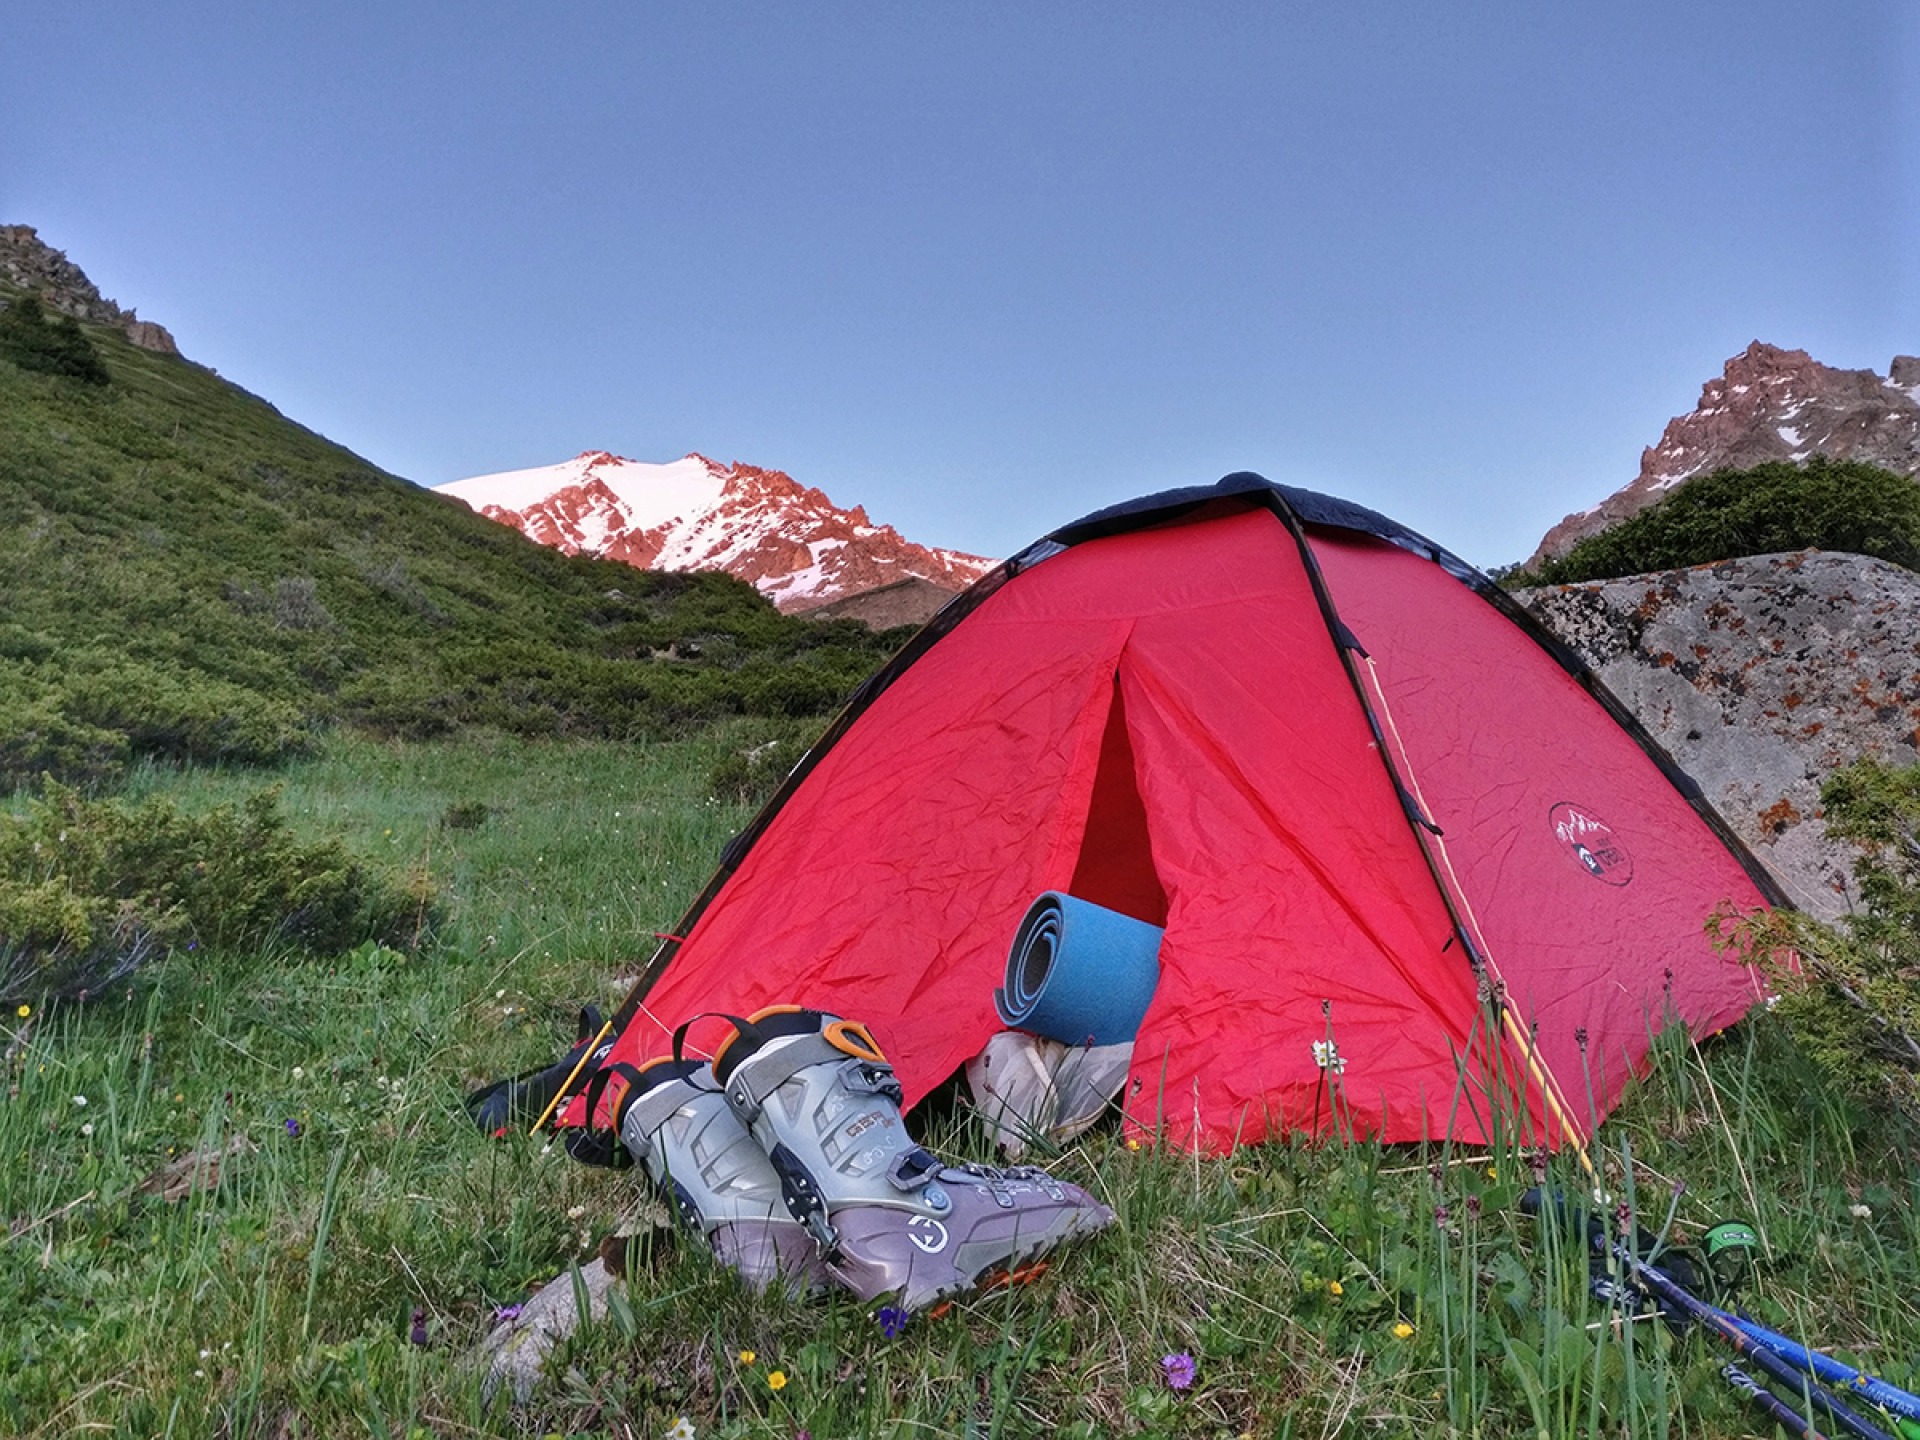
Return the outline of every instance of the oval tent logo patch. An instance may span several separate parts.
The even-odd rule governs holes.
[[[1625,886],[1634,874],[1632,857],[1621,837],[1588,808],[1562,801],[1551,809],[1549,819],[1555,839],[1574,862],[1595,878],[1612,886]]]

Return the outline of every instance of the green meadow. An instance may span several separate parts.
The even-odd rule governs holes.
[[[482,1135],[461,1108],[468,1090],[564,1051],[582,1003],[612,1008],[807,738],[903,637],[787,618],[727,576],[659,576],[551,551],[372,467],[200,367],[14,306],[0,313],[0,954],[0,1435],[160,1437],[669,1436],[1738,1436],[1771,1432],[1721,1378],[1714,1345],[1594,1301],[1579,1240],[1517,1210],[1527,1187],[1592,1188],[1575,1157],[1496,1147],[1277,1144],[1211,1160],[1129,1147],[1103,1128],[1045,1162],[1109,1202],[1120,1221],[1022,1287],[982,1294],[890,1335],[863,1306],[753,1298],[668,1227],[633,1173],[586,1169],[540,1139]],[[1757,1316],[1912,1389],[1920,1379],[1914,1066],[1896,1062],[1920,1027],[1920,776],[1866,766],[1824,795],[1829,820],[1881,856],[1860,880],[1867,910],[1845,940],[1781,921],[1818,982],[1703,1045],[1671,1030],[1594,1151],[1603,1189],[1670,1245],[1693,1246],[1714,1221],[1748,1220],[1761,1240],[1741,1299]],[[1914,507],[1878,475],[1819,468],[1720,486],[1758,497],[1730,529],[1689,502],[1628,531],[1625,563],[1781,538],[1782,516],[1848,544],[1854,517],[1906,557]],[[629,1276],[606,1318],[567,1341],[526,1405],[490,1398],[470,1355],[504,1309],[606,1254]],[[965,1105],[941,1096],[915,1114],[924,1141],[954,1159],[992,1158]]]
[[[456,742],[329,738],[270,777],[288,825],[432,887],[439,919],[418,944],[362,942],[337,954],[184,943],[106,994],[0,1018],[10,1099],[0,1110],[0,1432],[41,1436],[668,1436],[683,1419],[696,1436],[1330,1436],[1334,1435],[1731,1436],[1771,1433],[1720,1378],[1717,1347],[1652,1320],[1622,1320],[1591,1299],[1578,1242],[1515,1209],[1529,1184],[1587,1188],[1572,1156],[1358,1144],[1272,1145],[1215,1161],[1128,1147],[1101,1130],[1048,1161],[1113,1204],[1120,1222],[1023,1286],[982,1295],[890,1338],[863,1306],[753,1298],[659,1219],[633,1172],[589,1170],[536,1140],[482,1136],[460,1108],[470,1086],[550,1059],[571,1040],[576,1003],[612,1004],[750,812],[710,796],[715,769],[754,734],[739,720],[685,740],[627,744],[472,735]],[[1606,1188],[1680,1244],[1722,1218],[1751,1220],[1763,1241],[1744,1301],[1759,1317],[1912,1387],[1920,1345],[1914,1137],[1885,1111],[1860,1108],[1802,1056],[1778,1016],[1764,1014],[1709,1044],[1663,1039],[1652,1074],[1600,1133]],[[508,1306],[620,1234],[631,1281],[605,1321],[574,1336],[526,1406],[486,1398],[469,1354]],[[236,803],[267,784],[258,771],[146,765],[127,776],[129,799],[164,797],[190,813]],[[961,1105],[929,1105],[922,1137],[948,1155],[988,1160],[985,1134]],[[1172,1388],[1162,1358],[1188,1355],[1196,1368],[1190,1388]],[[165,1168],[191,1154],[219,1159],[182,1180]]]

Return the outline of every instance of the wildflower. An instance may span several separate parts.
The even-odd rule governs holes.
[[[507,991],[503,988],[497,990],[495,998],[498,1000],[505,998]],[[680,1417],[681,1423],[685,1423],[685,1417]]]
[[[788,1384],[788,1379],[784,1371],[776,1369],[767,1375],[767,1382],[770,1389],[777,1392],[783,1389]]]
[[[204,1347],[198,1351],[198,1358],[204,1361],[205,1359],[210,1358],[213,1353],[212,1348]]]
[[[1466,1201],[1468,1213],[1471,1218],[1478,1219],[1482,1212],[1482,1201],[1480,1196],[1470,1195]]]
[[[304,1079],[305,1075],[304,1068],[299,1065],[295,1065],[290,1072],[291,1078],[297,1081]]]
[[[1335,1298],[1339,1298],[1343,1295],[1344,1291],[1342,1283],[1337,1280],[1330,1280],[1327,1285],[1327,1290],[1330,1295]]]
[[[285,1130],[290,1137],[297,1138],[302,1134],[302,1126],[298,1119],[289,1117],[284,1123]]]
[[[94,1124],[90,1121],[83,1123],[80,1129],[81,1136],[89,1138],[94,1134]]]
[[[1336,1043],[1331,1040],[1312,1041],[1311,1048],[1314,1062],[1321,1070],[1328,1070],[1337,1075],[1343,1074],[1346,1067],[1346,1059],[1338,1054]]]
[[[1492,1166],[1488,1166],[1485,1171],[1486,1180],[1498,1182],[1498,1172],[1496,1167]]]
[[[1131,1151],[1138,1151],[1141,1147],[1141,1143],[1137,1138],[1129,1137],[1126,1142],[1127,1149]]]
[[[24,1003],[17,1006],[16,1013],[17,1018],[24,1020],[30,1017],[32,1010],[30,1005]]]
[[[695,1440],[695,1430],[690,1420],[685,1415],[678,1417],[666,1433],[665,1440]]]
[[[72,1104],[77,1108],[85,1108],[89,1103],[87,1097],[83,1094],[77,1094],[72,1097]]]
[[[414,1346],[424,1346],[428,1344],[428,1334],[426,1322],[426,1310],[417,1306],[412,1309],[409,1339]]]
[[[495,1323],[504,1323],[512,1321],[518,1318],[523,1308],[520,1304],[516,1303],[495,1308]]]
[[[1395,1338],[1405,1341],[1414,1335],[1414,1327],[1404,1321],[1399,1321],[1390,1329]]]
[[[1849,1214],[1852,1218],[1864,1220],[1873,1218],[1873,1211],[1868,1205],[1857,1203],[1849,1206]]]
[[[583,1217],[586,1212],[586,1207],[583,1205],[576,1205],[569,1208],[567,1212],[567,1218],[576,1220]]]
[[[757,1353],[750,1349],[743,1349],[738,1354],[738,1362],[744,1366],[750,1366],[754,1364],[757,1358]]]
[[[888,1340],[896,1339],[907,1327],[909,1315],[904,1309],[892,1306],[883,1306],[874,1317]]]
[[[1434,1218],[1436,1226],[1443,1228],[1447,1225],[1450,1219],[1450,1212],[1446,1204],[1439,1204],[1434,1207]]]
[[[1194,1356],[1189,1352],[1183,1351],[1162,1356],[1160,1363],[1166,1384],[1173,1390],[1184,1391],[1191,1387],[1195,1379],[1197,1367]]]

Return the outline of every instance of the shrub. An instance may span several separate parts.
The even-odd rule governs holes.
[[[725,755],[711,767],[707,777],[707,793],[717,800],[760,807],[773,795],[808,749],[819,726],[788,721],[754,722],[738,736]]]
[[[69,378],[93,385],[106,385],[111,378],[91,340],[72,318],[60,315],[49,317],[37,297],[25,296],[0,309],[0,354],[26,369]]]
[[[186,941],[232,949],[278,942],[307,953],[334,954],[368,940],[395,947],[414,945],[439,919],[436,900],[424,881],[402,882],[354,856],[337,838],[304,844],[289,831],[272,789],[195,817],[165,799],[92,801],[56,782],[19,817],[0,817],[0,996],[8,1001],[35,993],[72,995],[121,977],[150,955]]]
[[[1693,566],[1741,556],[1814,548],[1872,556],[1920,571],[1920,482],[1862,462],[1816,458],[1805,463],[1771,462],[1743,471],[1725,470],[1688,481],[1659,502],[1604,531],[1577,542],[1565,556],[1543,562],[1535,573],[1517,572],[1502,579],[1507,585],[1566,584]]]
[[[41,679],[31,667],[0,665],[0,792],[27,787],[46,774],[87,785],[110,783],[122,774],[131,752],[126,735],[73,717],[63,708],[61,693]]]
[[[284,700],[192,670],[164,664],[111,660],[66,677],[64,709],[78,723],[121,734],[133,752],[171,759],[216,763],[264,764],[277,762],[310,750],[313,738],[300,711]]]
[[[1838,931],[1801,916],[1777,913],[1764,924],[1748,926],[1741,941],[1749,950],[1763,952],[1790,945],[1798,950],[1804,966],[1801,976],[1786,978],[1780,1008],[1803,1050],[1859,1098],[1920,1116],[1920,765],[1896,769],[1869,757],[1834,773],[1820,790],[1829,835],[1854,842],[1861,850],[1854,867],[1861,905]]]

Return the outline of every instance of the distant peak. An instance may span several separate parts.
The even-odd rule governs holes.
[[[474,477],[437,488],[565,553],[591,553],[651,570],[721,570],[750,582],[786,611],[808,609],[875,588],[914,579],[952,593],[963,589],[993,566],[990,560],[906,541],[891,526],[875,524],[861,505],[842,510],[821,490],[802,485],[786,473],[741,462],[719,463],[696,451],[666,465],[636,461],[602,450],[589,450],[557,465]]]

